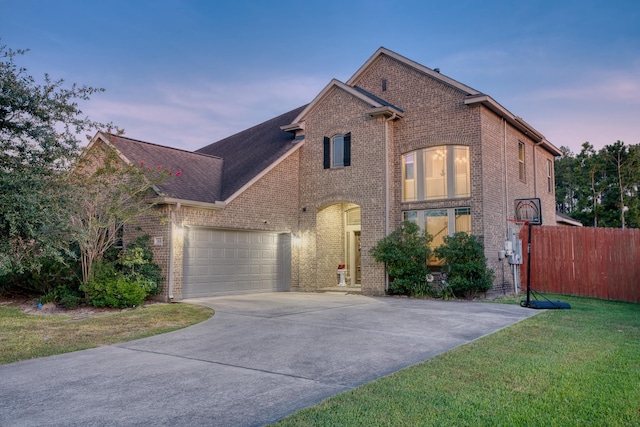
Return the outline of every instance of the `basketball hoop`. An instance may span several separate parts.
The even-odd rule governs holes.
[[[514,202],[514,206],[515,218],[518,220],[523,220],[527,222],[531,225],[542,225],[542,215],[541,202],[540,198],[528,198],[526,199],[516,199]]]

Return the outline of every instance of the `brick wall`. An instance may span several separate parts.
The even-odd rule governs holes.
[[[181,299],[182,285],[184,237],[184,227],[191,226],[230,228],[287,233],[298,233],[298,175],[299,155],[295,151],[231,202],[223,209],[217,210],[175,205],[159,207],[154,214],[142,218],[137,226],[128,228],[127,239],[131,239],[140,234],[148,234],[152,237],[163,237],[163,246],[153,246],[154,259],[161,267],[165,276],[169,278],[169,259],[172,228],[171,223],[172,216],[175,225],[173,229],[173,296],[175,300]],[[292,268],[291,277],[291,288],[298,288],[298,268]],[[292,266],[296,266],[298,254],[296,250],[292,250]],[[168,297],[168,282],[165,282],[165,287],[161,296],[165,299]]]
[[[337,221],[332,231],[328,225],[329,217],[335,218],[340,204],[351,203],[361,207],[361,241],[362,289],[364,294],[384,294],[385,278],[384,267],[373,260],[368,251],[385,235],[384,120],[371,118],[366,112],[368,105],[342,90],[334,88],[327,93],[305,120],[305,144],[301,151],[300,164],[300,205],[303,210],[300,214],[300,226],[305,238],[300,250],[300,281],[302,289],[313,289],[324,286],[334,286],[337,264],[344,261],[344,233]],[[323,138],[351,132],[351,166],[333,169],[323,169]],[[335,246],[324,246],[328,242],[338,243],[338,238],[342,241],[340,250]]]

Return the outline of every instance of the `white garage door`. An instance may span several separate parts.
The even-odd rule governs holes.
[[[268,291],[285,291],[290,289],[291,257],[291,239],[288,233],[281,234],[277,233],[199,228],[189,228],[185,237],[183,280],[183,298],[188,298],[245,292]]]

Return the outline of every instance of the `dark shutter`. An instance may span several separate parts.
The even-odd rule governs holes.
[[[343,165],[346,166],[350,166],[351,150],[351,133],[347,133],[344,137],[344,154]]]
[[[323,143],[324,151],[323,153],[324,157],[324,169],[326,169],[330,168],[331,162],[330,153],[331,155],[330,142],[330,138],[325,136],[324,139]]]

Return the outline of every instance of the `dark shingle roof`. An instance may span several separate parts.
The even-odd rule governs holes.
[[[130,161],[135,164],[142,162],[149,167],[157,167],[170,168],[173,174],[182,171],[179,177],[172,176],[164,183],[158,186],[159,190],[169,197],[186,200],[212,203],[221,200],[220,196],[222,184],[223,159],[201,153],[196,153],[158,145],[115,135],[105,134],[109,142],[116,148]]]
[[[289,125],[306,106],[305,105],[241,132],[199,149],[195,152],[224,158],[223,184],[222,185],[221,200],[225,200],[253,178],[292,148],[298,141],[294,141],[294,134],[280,130],[280,126]]]

